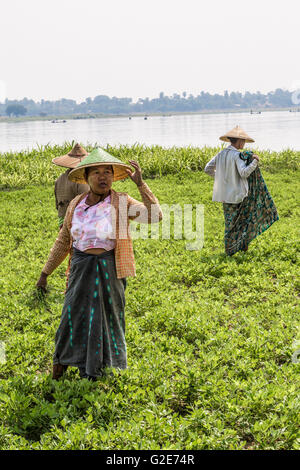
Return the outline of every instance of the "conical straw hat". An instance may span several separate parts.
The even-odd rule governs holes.
[[[239,126],[237,126],[232,129],[232,130],[228,132],[224,135],[220,137],[220,140],[227,142],[230,142],[229,137],[234,138],[244,139],[246,142],[251,143],[256,142]]]
[[[128,176],[126,169],[132,170],[130,166],[124,163],[118,159],[114,157],[104,150],[99,147],[95,149],[87,156],[69,173],[68,178],[72,181],[78,183],[86,183],[84,176],[85,168],[90,167],[102,165],[113,165],[114,177],[113,181],[115,181],[127,178]]]
[[[88,153],[82,146],[80,146],[77,142],[72,149],[68,154],[57,157],[52,160],[53,163],[59,166],[65,167],[68,168],[75,168],[80,161],[89,154]]]

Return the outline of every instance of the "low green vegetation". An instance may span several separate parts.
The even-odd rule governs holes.
[[[299,221],[299,152],[260,153],[263,175],[276,204],[280,219],[269,230],[252,242],[247,253],[239,253],[230,258],[224,254],[223,239],[224,227],[222,205],[211,202],[212,179],[200,171],[217,149],[163,149],[159,147],[108,147],[109,152],[125,161],[136,158],[140,161],[147,182],[162,204],[205,204],[204,248],[198,251],[186,251],[186,239],[134,240],[137,276],[128,280],[126,292],[126,331],[129,368],[95,382],[80,379],[76,369],[70,368],[60,382],[51,381],[51,369],[55,333],[58,326],[64,297],[66,261],[49,277],[49,288],[45,297],[34,288],[58,231],[53,191],[54,180],[64,170],[52,165],[51,158],[69,151],[71,144],[61,147],[44,147],[34,152],[0,155],[0,257],[0,366],[0,449],[299,449],[299,363],[294,359],[299,338],[299,231],[297,225]],[[125,191],[138,199],[139,192],[131,180],[115,184],[115,189]]]

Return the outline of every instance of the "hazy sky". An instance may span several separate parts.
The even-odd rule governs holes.
[[[100,94],[131,97],[135,100],[140,97],[155,97],[162,91],[169,95],[184,92],[197,94],[203,90],[211,92],[236,91],[269,91],[279,87],[290,89],[300,85],[300,50],[299,32],[300,0],[225,0],[1,0],[0,51],[0,97],[5,83],[7,98],[58,99],[62,97],[80,100]]]

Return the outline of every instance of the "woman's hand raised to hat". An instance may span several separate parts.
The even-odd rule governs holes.
[[[129,160],[129,162],[134,169],[135,170],[134,172],[127,169],[126,170],[127,173],[133,182],[137,184],[137,186],[141,186],[143,183],[142,175],[142,171],[139,165],[139,163],[133,160]]]

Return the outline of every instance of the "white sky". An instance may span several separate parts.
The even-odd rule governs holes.
[[[268,91],[278,88],[296,89],[300,81],[300,47],[299,34],[300,4],[299,0],[181,0],[1,0],[0,33],[0,96],[5,85],[8,98],[58,99],[63,97],[81,100],[101,94],[133,98],[158,96],[161,91],[168,95],[184,92],[196,94],[202,91],[223,93],[226,89],[230,91]]]

